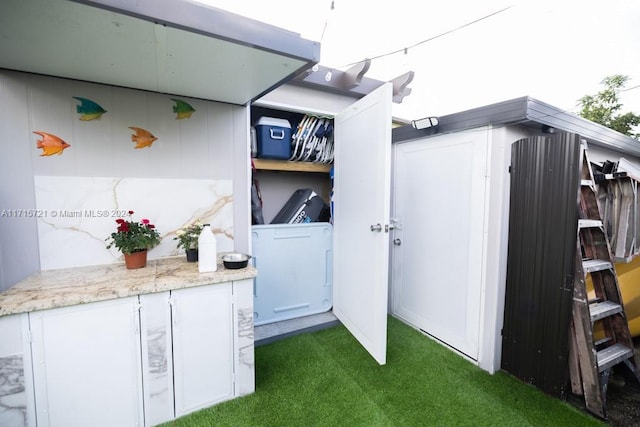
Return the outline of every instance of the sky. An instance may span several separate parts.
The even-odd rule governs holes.
[[[584,95],[595,94],[603,88],[601,82],[604,77],[616,74],[629,75],[627,90],[619,93],[624,112],[631,111],[640,115],[640,0],[449,0],[445,1],[419,0],[368,1],[354,0],[193,0],[299,33],[303,38],[321,42],[321,65],[346,71],[349,65],[367,58],[374,58],[366,77],[387,81],[410,71],[415,72],[410,94],[402,103],[393,105],[393,116],[411,120],[433,115],[439,116],[527,95],[573,113],[579,113],[578,100]]]

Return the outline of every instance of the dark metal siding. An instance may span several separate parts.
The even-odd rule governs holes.
[[[511,184],[506,293],[502,344],[502,369],[554,396],[561,396],[565,392],[568,376],[568,335],[571,318],[573,265],[576,246],[577,215],[577,202],[580,174],[580,138],[577,134],[563,133],[557,135],[532,137],[515,142],[512,147]]]

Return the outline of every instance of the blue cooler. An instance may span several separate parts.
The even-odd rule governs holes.
[[[266,117],[261,117],[255,126],[257,134],[257,154],[259,158],[276,159],[281,159],[286,160],[290,158],[291,154],[291,140],[292,132],[290,123],[285,119],[281,119]]]

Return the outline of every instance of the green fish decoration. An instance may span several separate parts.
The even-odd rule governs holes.
[[[77,113],[81,114],[80,120],[87,121],[96,119],[100,119],[101,115],[107,112],[98,104],[88,99],[74,96],[73,98],[78,100],[82,103],[76,107]]]
[[[191,114],[196,111],[191,105],[184,101],[177,99],[170,99],[177,104],[173,107],[173,112],[177,114],[176,119],[190,118]]]

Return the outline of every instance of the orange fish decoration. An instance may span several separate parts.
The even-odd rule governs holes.
[[[145,148],[151,146],[153,142],[157,140],[155,136],[148,131],[142,128],[134,127],[128,127],[135,131],[135,135],[131,135],[132,142],[136,142],[135,149]]]
[[[38,132],[34,131],[33,133],[41,136],[42,140],[37,140],[37,148],[43,150],[41,156],[50,156],[56,154],[61,155],[64,149],[65,149],[71,146],[56,135],[51,134],[43,132]]]

